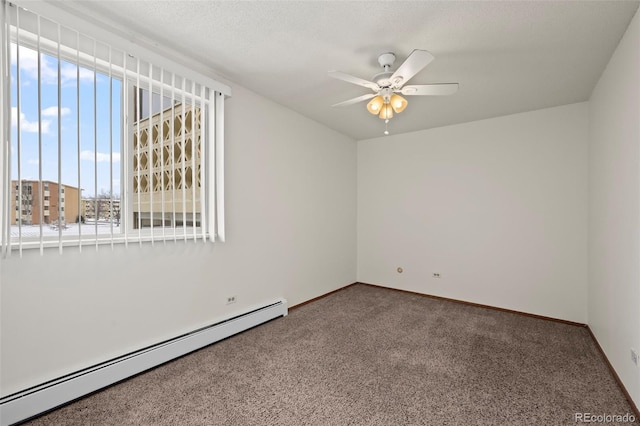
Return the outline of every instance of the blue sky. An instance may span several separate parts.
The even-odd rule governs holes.
[[[109,122],[109,75],[97,73],[95,80],[97,120],[94,120],[94,72],[80,66],[80,77],[78,81],[76,65],[64,61],[60,62],[61,98],[60,113],[61,137],[58,141],[58,59],[41,53],[41,114],[42,158],[38,153],[38,74],[37,51],[20,46],[20,110],[18,114],[17,87],[17,68],[16,47],[12,45],[11,57],[12,87],[12,179],[18,179],[18,119],[20,123],[21,155],[21,179],[38,180],[38,165],[42,162],[42,179],[58,182],[58,146],[60,142],[62,153],[62,170],[61,183],[78,187],[78,155],[80,159],[80,186],[85,197],[95,195],[95,186],[97,182],[97,193],[109,192],[109,179],[110,125],[113,130],[113,180],[114,196],[120,195],[121,108],[122,80],[112,79],[112,123]],[[80,129],[80,153],[78,153],[78,124]],[[97,178],[94,170],[97,163]]]

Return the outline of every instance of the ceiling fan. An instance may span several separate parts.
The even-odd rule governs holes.
[[[399,94],[407,96],[442,95],[449,95],[455,93],[458,89],[458,83],[452,83],[417,85],[405,85],[409,80],[428,65],[434,58],[432,54],[425,50],[413,50],[406,60],[393,73],[390,69],[397,57],[392,53],[383,53],[378,58],[379,65],[383,67],[384,71],[373,76],[372,82],[338,71],[330,71],[328,76],[371,89],[374,93],[367,94],[332,105],[334,107],[345,106],[371,99],[367,106],[369,112],[378,116],[386,122],[393,117],[393,113],[401,113],[407,106],[409,102]],[[388,134],[387,129],[384,134]]]

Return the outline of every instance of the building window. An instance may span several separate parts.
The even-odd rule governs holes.
[[[34,11],[3,3],[9,26],[6,50],[9,61],[10,79],[3,78],[1,87],[10,87],[10,96],[3,96],[4,107],[10,112],[9,120],[2,123],[3,135],[10,135],[8,166],[17,189],[24,176],[41,176],[38,180],[23,186],[22,192],[37,202],[52,202],[51,211],[59,203],[60,221],[79,224],[65,229],[70,241],[112,242],[163,239],[223,240],[223,216],[222,155],[216,156],[216,151],[222,149],[223,137],[221,125],[225,93],[229,88],[161,57],[153,63],[49,20],[39,18]],[[33,241],[63,247],[60,231],[50,238],[38,226]],[[33,191],[33,185],[49,190],[49,181],[54,182],[53,192]],[[30,222],[35,226],[43,219],[42,214]],[[18,241],[5,239],[2,248]],[[22,232],[22,243],[28,240],[28,233]],[[1,235],[17,235],[14,231]]]

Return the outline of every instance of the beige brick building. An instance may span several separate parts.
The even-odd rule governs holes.
[[[11,212],[11,224],[18,224],[20,217],[22,225],[37,225],[41,223],[48,224],[57,223],[60,215],[61,221],[67,223],[75,222],[78,218],[79,214],[78,204],[80,191],[75,187],[50,181],[26,180],[18,181],[13,179],[12,186],[11,201],[12,205]]]

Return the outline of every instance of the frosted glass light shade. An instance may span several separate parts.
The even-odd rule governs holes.
[[[384,104],[384,99],[380,96],[376,96],[367,104],[367,108],[370,113],[375,115],[379,114]]]
[[[395,94],[393,94],[390,99],[390,104],[396,113],[400,113],[407,107],[408,103],[406,99],[399,95]]]
[[[393,116],[393,109],[391,105],[389,104],[384,104],[380,112],[379,117],[382,119],[391,119]]]

